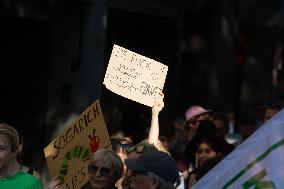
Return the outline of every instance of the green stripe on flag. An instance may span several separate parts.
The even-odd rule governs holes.
[[[226,189],[242,176],[243,174],[255,165],[266,157],[266,156],[279,147],[284,144],[284,137],[283,139],[269,147],[266,151],[262,154],[249,164],[235,176],[225,184],[222,188],[222,189]]]

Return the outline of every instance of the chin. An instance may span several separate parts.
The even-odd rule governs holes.
[[[108,188],[108,184],[104,182],[98,181],[90,181],[89,184],[92,189],[104,189]]]

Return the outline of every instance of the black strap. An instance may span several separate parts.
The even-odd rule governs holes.
[[[31,169],[29,168],[27,172],[28,174],[33,175],[33,169]]]

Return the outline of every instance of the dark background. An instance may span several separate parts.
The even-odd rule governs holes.
[[[55,133],[63,129],[72,118],[79,114],[96,99],[100,99],[108,128],[110,133],[119,129],[127,131],[139,140],[143,138],[150,123],[150,108],[128,100],[105,89],[102,82],[113,44],[116,44],[165,64],[169,67],[164,90],[166,104],[161,116],[170,118],[183,117],[186,109],[195,103],[217,111],[232,112],[238,115],[243,111],[270,102],[283,102],[284,85],[282,64],[283,52],[283,2],[276,0],[267,2],[254,0],[213,0],[191,0],[185,1],[163,0],[148,0],[136,2],[129,0],[100,0],[28,0],[0,1],[1,78],[0,120],[16,127],[23,133],[26,144],[26,163],[41,172],[44,162],[43,149],[51,140]],[[272,70],[277,74],[273,81]],[[282,53],[277,56],[277,50]]]

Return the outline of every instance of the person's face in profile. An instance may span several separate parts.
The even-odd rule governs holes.
[[[201,122],[209,118],[209,116],[206,112],[205,114],[200,114],[202,115],[195,116],[191,118],[186,122],[188,127],[190,128],[188,129],[192,129],[197,130],[198,127],[200,123]]]
[[[8,141],[8,139],[6,135],[0,134],[0,173],[6,170],[8,167],[11,161],[16,158],[16,153],[18,152],[13,152],[11,151],[11,147]]]
[[[226,133],[227,135],[228,129],[225,123],[220,119],[215,119],[212,121],[215,126],[217,130],[217,136],[225,137]]]
[[[176,138],[180,138],[184,137],[186,133],[185,124],[186,123],[181,124],[175,123],[174,126],[175,132],[174,137]]]
[[[266,109],[263,119],[264,124],[266,122],[278,112],[280,110],[273,108],[269,108],[267,109]]]
[[[170,142],[167,136],[159,136],[159,140],[162,144],[166,150],[169,150],[169,142]]]

